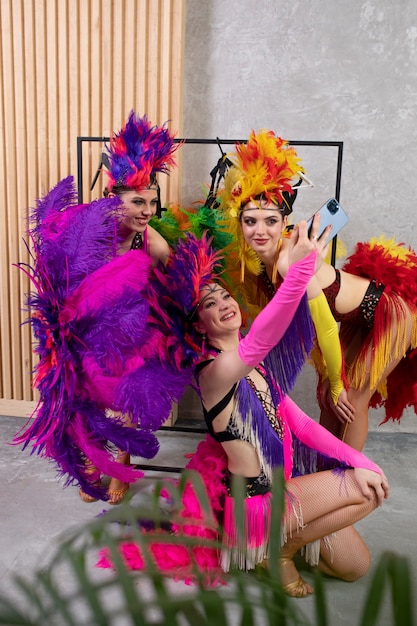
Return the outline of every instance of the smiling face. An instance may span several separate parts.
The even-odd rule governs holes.
[[[283,216],[275,204],[271,203],[262,203],[262,208],[257,204],[251,201],[245,205],[240,216],[240,222],[243,236],[246,242],[260,257],[263,260],[275,255],[281,235],[287,224],[288,220],[287,216]]]
[[[158,196],[156,188],[150,188],[138,191],[134,190],[125,191],[119,195],[123,203],[123,215],[121,223],[121,230],[127,232],[144,232],[149,221],[156,213],[158,202]]]
[[[209,340],[215,340],[227,336],[232,335],[238,331],[243,323],[239,306],[235,299],[224,288],[217,284],[212,283],[204,287],[200,292],[200,303],[197,310],[198,320],[194,325],[197,331],[201,334],[206,335]]]

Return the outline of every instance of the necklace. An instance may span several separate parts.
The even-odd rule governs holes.
[[[143,248],[143,240],[142,233],[138,232],[134,235],[130,249],[133,250],[142,250]]]
[[[267,392],[263,392],[258,389],[255,384],[249,376],[245,377],[245,378],[256,395],[264,410],[265,414],[273,429],[281,440],[283,440],[283,426],[281,421],[281,417],[279,413],[279,408],[274,405],[270,396]],[[268,383],[266,370],[260,365],[254,368]]]

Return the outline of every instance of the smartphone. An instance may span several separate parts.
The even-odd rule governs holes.
[[[308,228],[308,234],[310,235],[313,219],[316,213],[320,213],[320,224],[318,237],[320,237],[327,226],[332,224],[332,229],[325,245],[334,238],[348,221],[348,217],[338,201],[334,198],[330,198],[307,222]]]

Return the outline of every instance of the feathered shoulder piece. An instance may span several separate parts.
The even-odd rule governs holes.
[[[170,169],[175,166],[174,153],[181,144],[174,142],[175,133],[171,134],[165,124],[160,127],[151,125],[146,116],[138,117],[132,110],[125,124],[119,132],[112,135],[109,146],[106,146],[109,158],[108,184],[109,188],[120,186],[136,189],[145,189],[155,182],[156,173],[169,173]]]
[[[233,242],[231,234],[222,228],[223,216],[217,207],[209,207],[204,203],[200,202],[194,204],[190,207],[185,208],[175,204],[168,205],[162,212],[161,217],[154,216],[150,221],[150,225],[161,234],[171,247],[176,247],[180,239],[185,239],[187,233],[191,232],[200,240],[205,233],[207,239],[210,239],[210,249],[223,250],[227,246]]]
[[[389,239],[383,236],[373,238],[368,242],[357,242],[354,252],[346,261],[342,268],[344,271],[371,279],[375,279],[389,289],[401,296],[407,301],[417,305],[417,254],[411,247],[396,242],[394,238]]]
[[[185,233],[193,230],[187,213],[178,203],[171,203],[162,210],[161,216],[154,215],[148,224],[153,227],[166,240],[170,247],[176,247],[179,240],[185,238]]]
[[[287,201],[286,196],[295,194],[293,184],[303,170],[300,159],[295,150],[287,141],[275,135],[273,131],[263,130],[256,134],[253,130],[246,144],[242,143],[237,145],[235,153],[228,155],[233,165],[225,175],[223,189],[219,192],[220,207],[229,212],[231,217],[238,217],[241,207],[249,201],[263,195],[266,200],[280,206]]]

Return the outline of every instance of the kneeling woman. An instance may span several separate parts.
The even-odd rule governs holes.
[[[298,574],[293,559],[298,549],[321,539],[315,562],[323,572],[350,581],[365,574],[371,562],[367,546],[352,525],[375,509],[388,495],[388,483],[381,469],[361,453],[350,448],[302,412],[278,387],[271,375],[266,357],[277,347],[293,318],[304,314],[305,289],[323,253],[323,242],[313,240],[319,224],[313,224],[312,240],[308,239],[306,222],[301,222],[294,230],[289,243],[290,268],[282,286],[256,319],[245,338],[240,337],[241,314],[238,304],[222,286],[213,280],[209,256],[204,257],[201,249],[187,254],[186,246],[197,245],[191,238],[179,244],[174,260],[177,272],[183,259],[188,270],[175,282],[173,268],[167,265],[166,284],[182,288],[182,301],[179,292],[170,301],[189,311],[187,324],[188,347],[192,346],[193,330],[203,338],[197,374],[198,386],[209,431],[209,439],[201,443],[189,466],[200,471],[217,518],[222,520],[221,538],[222,547],[216,554],[212,566],[227,572],[231,566],[249,570],[268,558],[270,529],[269,517],[272,473],[276,467],[283,466],[286,480],[286,505],[282,527],[285,536],[280,559],[282,583],[289,594],[300,598],[314,591]],[[295,440],[346,468],[344,472],[328,470],[301,476],[294,476],[292,452]],[[245,506],[247,542],[237,541],[229,486],[232,475],[243,477],[247,485]],[[169,570],[168,561],[176,564],[175,576],[181,575],[179,560],[174,558],[163,559],[169,551],[165,542],[163,558],[157,550],[152,553],[160,568]],[[191,501],[194,496],[185,492],[183,517],[192,516],[198,510]],[[185,298],[187,276],[193,276],[193,288],[188,291],[188,305]],[[203,568],[208,564],[207,549],[200,562],[195,551],[196,563]],[[173,528],[178,534],[194,526],[190,519],[185,526]],[[142,568],[141,558],[129,561],[131,567]],[[218,461],[216,472],[210,460],[215,456]],[[109,562],[104,555],[100,565],[108,566]],[[124,554],[132,558],[132,550],[125,549]]]

